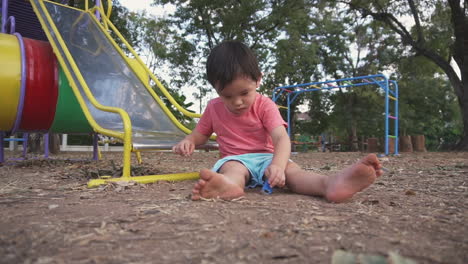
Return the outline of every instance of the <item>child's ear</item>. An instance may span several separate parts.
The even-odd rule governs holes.
[[[259,88],[260,85],[262,80],[263,74],[262,72],[260,77],[256,82],[256,88]]]

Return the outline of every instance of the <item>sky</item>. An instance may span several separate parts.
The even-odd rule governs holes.
[[[120,0],[120,3],[125,7],[132,11],[146,10],[149,14],[152,14],[158,16],[162,16],[166,13],[169,13],[174,11],[175,10],[174,6],[166,5],[165,8],[151,6],[152,1],[150,0]]]

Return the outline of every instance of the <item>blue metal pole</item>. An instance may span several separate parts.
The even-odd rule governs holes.
[[[396,135],[395,142],[395,155],[398,155],[398,150],[399,132],[399,100],[398,93],[399,95],[398,89],[398,85],[396,81],[394,81],[395,89],[395,99],[396,97],[395,104],[395,118],[396,116],[395,123],[395,137]]]
[[[388,79],[386,78],[385,78],[386,82],[385,91],[385,155],[388,155],[389,149],[389,136],[388,132],[389,128],[389,87]]]
[[[288,134],[291,139],[291,126],[290,109],[291,108],[290,105],[291,102],[290,97],[291,93],[288,93],[287,100],[287,116],[288,130]]]
[[[277,98],[276,91],[278,90],[278,86],[276,89],[275,87],[272,93],[272,101],[275,102],[276,102]],[[281,89],[280,92],[282,91]]]

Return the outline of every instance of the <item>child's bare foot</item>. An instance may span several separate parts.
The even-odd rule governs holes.
[[[222,175],[207,169],[203,169],[200,173],[200,179],[195,185],[192,191],[192,200],[199,200],[202,198],[217,198],[227,200],[231,200],[243,196],[244,192],[243,188],[228,179]]]
[[[374,182],[376,178],[382,175],[382,167],[376,155],[374,154],[370,154],[350,167],[330,178],[327,185],[325,197],[332,202],[342,202],[352,197],[356,193],[366,188]]]

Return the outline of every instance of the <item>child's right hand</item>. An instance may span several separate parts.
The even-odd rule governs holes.
[[[183,140],[176,144],[172,149],[173,152],[178,154],[182,156],[189,156],[193,153],[195,148],[195,144],[190,140],[186,139],[183,139]]]
[[[280,187],[284,187],[285,185],[285,170],[279,166],[274,164],[271,164],[265,171],[265,176],[266,176],[271,187],[276,187],[274,186]]]

